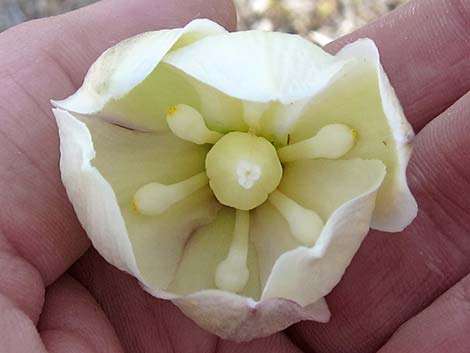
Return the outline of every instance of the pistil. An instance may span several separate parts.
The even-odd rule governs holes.
[[[282,176],[282,167],[277,156],[275,148],[265,139],[249,133],[231,132],[222,137],[212,148],[208,153],[206,159],[206,169],[210,182],[210,186],[219,202],[227,206],[242,210],[250,210],[265,202],[269,194],[277,188]]]
[[[170,129],[174,134],[182,139],[198,144],[215,144],[224,134],[208,129],[201,114],[197,110],[190,106],[181,104],[168,108],[167,122]]]
[[[247,284],[249,277],[249,271],[247,267],[248,246],[249,226],[250,220],[248,211],[236,210],[235,223],[232,242],[227,257],[218,266],[215,273],[215,284],[220,289],[236,293],[241,292]]]
[[[286,146],[278,149],[278,155],[282,163],[283,162],[289,162],[304,159],[314,159],[319,158],[336,159],[341,157],[351,150],[355,143],[357,138],[357,131],[344,124],[332,124],[324,126],[315,136],[291,145]]]
[[[202,172],[186,180],[173,184],[168,185],[154,182],[147,184],[142,187],[135,193],[132,205],[133,209],[142,214],[147,215],[156,215],[161,214],[178,202],[184,199],[208,184],[208,179],[206,173]]]
[[[312,246],[318,238],[323,228],[324,224],[322,220],[317,213],[312,210],[303,207],[279,191],[277,190],[269,195],[269,202],[278,210],[288,223],[292,234],[298,241],[308,246]]]

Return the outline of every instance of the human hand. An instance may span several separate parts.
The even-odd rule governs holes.
[[[104,49],[133,34],[153,29],[182,26],[194,16],[211,18],[230,29],[234,28],[235,15],[229,1],[108,0],[67,15],[25,24],[0,35],[0,52],[10,54],[0,57],[0,162],[0,191],[4,204],[0,218],[0,352],[181,352],[305,352],[374,352],[385,343],[381,352],[468,352],[470,345],[466,332],[470,321],[468,310],[469,277],[456,284],[470,270],[470,239],[467,234],[470,227],[470,202],[464,198],[470,174],[469,163],[470,127],[465,115],[469,111],[470,97],[464,95],[470,86],[469,41],[470,6],[464,1],[419,0],[329,46],[331,52],[358,37],[372,37],[381,50],[385,68],[418,135],[409,173],[411,187],[420,207],[419,217],[403,234],[394,235],[371,232],[353,261],[343,280],[327,299],[333,314],[330,324],[300,323],[281,333],[245,344],[236,344],[220,340],[197,327],[169,302],[153,298],[140,289],[136,281],[107,264],[93,251],[68,202],[59,177],[57,134],[48,99],[68,96],[79,87],[87,68]],[[451,286],[450,290],[427,309],[417,314]],[[68,275],[63,272],[80,258]],[[385,344],[390,336],[407,320],[406,324]],[[452,105],[451,109],[430,121]]]

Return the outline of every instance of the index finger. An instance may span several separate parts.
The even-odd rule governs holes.
[[[351,34],[341,38],[328,46],[327,51],[335,52],[345,45],[359,38],[368,37],[374,40],[378,45],[383,65],[403,105],[407,116],[417,132],[430,121],[449,107],[470,89],[470,43],[469,39],[470,27],[470,2],[466,0],[414,0],[389,14]]]

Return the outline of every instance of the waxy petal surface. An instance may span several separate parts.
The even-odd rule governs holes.
[[[329,217],[319,238],[312,248],[299,247],[282,254],[275,263],[263,291],[262,299],[281,297],[292,300],[305,306],[318,300],[328,294],[339,281],[369,230],[377,192],[385,176],[385,167],[382,162],[374,160],[344,160],[340,161],[318,161],[327,162],[323,166],[315,165],[301,167],[303,180],[292,180],[293,187],[300,191],[298,185],[307,180],[309,181],[303,194],[313,192],[329,194],[331,198],[325,197],[320,200],[324,202],[330,200],[333,204],[344,197],[342,192],[334,189],[334,185],[345,188],[344,193],[350,193],[353,197],[337,208],[327,205],[324,209],[316,208],[320,214],[325,215],[329,207],[335,209]],[[348,180],[346,185],[342,185],[340,176],[353,175],[352,181]],[[304,196],[305,202],[316,199],[313,197],[308,199]],[[285,185],[290,184],[289,180],[285,180]],[[302,195],[296,194],[298,200]]]
[[[402,231],[417,215],[417,204],[408,187],[406,177],[406,169],[411,153],[411,142],[414,136],[413,130],[407,121],[395,93],[388,80],[381,65],[378,51],[372,40],[362,39],[343,48],[336,56],[349,60],[348,69],[343,71],[330,86],[312,99],[303,112],[290,135],[292,142],[300,141],[312,136],[325,125],[338,122],[348,125],[357,130],[358,136],[356,145],[344,158],[380,159],[387,165],[387,174],[379,191],[372,221],[372,227],[379,230],[391,232]]]

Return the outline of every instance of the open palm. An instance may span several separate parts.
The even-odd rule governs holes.
[[[122,39],[143,31],[183,25],[195,17],[208,17],[231,29],[235,28],[235,15],[230,1],[205,0],[108,0],[63,16],[27,23],[0,34],[0,192],[2,203],[0,214],[0,352],[146,353],[151,352],[286,352],[347,353],[388,352],[470,352],[470,276],[470,202],[466,192],[470,187],[470,95],[465,95],[470,86],[470,3],[465,0],[417,0],[355,33],[332,44],[328,49],[333,52],[358,37],[372,37],[381,49],[384,66],[397,90],[409,119],[418,133],[414,155],[409,168],[410,185],[420,207],[418,218],[404,233],[393,235],[371,231],[341,282],[327,298],[334,316],[329,324],[301,323],[273,336],[241,345],[223,341],[199,328],[169,302],[153,298],[141,290],[134,279],[110,266],[92,249],[68,202],[59,177],[57,132],[48,99],[68,96],[78,88],[88,67],[102,51]]]

